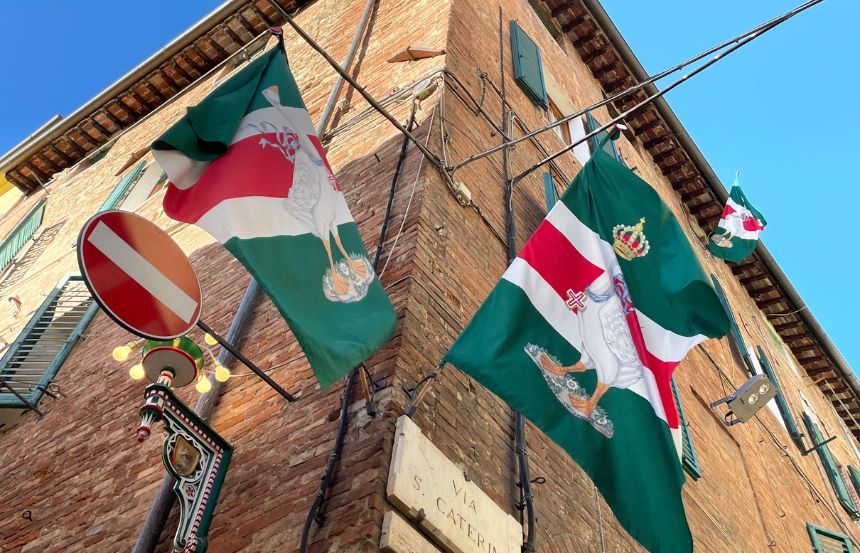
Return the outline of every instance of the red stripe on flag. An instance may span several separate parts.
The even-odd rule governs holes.
[[[601,268],[593,264],[581,254],[561,232],[548,221],[544,220],[539,226],[520,252],[519,256],[538,272],[541,276],[558,294],[566,302],[568,298],[568,290],[580,293],[605,271]]]
[[[721,219],[725,219],[730,215],[736,211],[730,204],[726,203],[724,207],[724,209],[721,215]]]
[[[680,362],[673,361],[664,361],[658,358],[651,353],[646,351],[646,358],[645,365],[654,375],[656,383],[661,399],[666,416],[667,422],[670,428],[675,429],[679,427],[679,419],[671,387],[671,377],[673,372]]]
[[[181,190],[170,184],[164,198],[163,204],[166,215],[176,220],[193,223],[218,204],[227,199],[254,196],[284,198],[288,196],[293,178],[293,164],[278,147],[260,145],[263,138],[274,145],[279,143],[276,134],[259,134],[244,139],[231,145],[225,154],[215,160],[209,165],[195,184],[186,190]]]
[[[670,383],[672,373],[680,362],[669,362],[661,360],[648,350],[640,324],[635,311],[631,306],[629,311],[625,308],[627,324],[630,330],[632,339],[640,359],[645,367],[649,369],[654,376],[669,427],[674,429],[679,427],[679,418],[675,406]]]

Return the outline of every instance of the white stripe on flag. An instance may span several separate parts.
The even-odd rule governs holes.
[[[203,215],[195,224],[208,232],[220,242],[224,243],[231,238],[245,239],[284,236],[296,236],[311,233],[318,234],[317,222],[313,217],[313,211],[300,211],[290,199],[255,196],[248,196],[223,200]],[[330,201],[334,202],[333,225],[354,222],[342,193],[336,191]],[[327,228],[322,232],[328,232]]]
[[[566,303],[542,277],[537,271],[521,258],[516,258],[505,273],[502,278],[515,285],[523,291],[536,311],[574,348],[581,352],[583,350],[579,318],[569,308]],[[666,422],[666,417],[654,376],[651,371],[643,367],[643,378],[638,381],[627,389],[643,398],[651,404],[657,416]]]
[[[190,323],[198,307],[198,303],[177,286],[138,252],[134,249],[104,223],[100,221],[91,233],[88,239],[97,249],[140,285],[149,293],[186,323]]]
[[[547,282],[543,279],[539,273],[524,260],[518,257],[511,264],[502,278],[521,288],[535,309],[570,345],[580,351],[582,350],[581,337],[578,318],[570,309],[565,302]]]
[[[682,361],[690,349],[708,338],[700,333],[691,337],[680,335],[662,327],[638,309],[636,313],[648,351],[661,360],[668,362],[678,362]]]

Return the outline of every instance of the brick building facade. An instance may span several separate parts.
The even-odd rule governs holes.
[[[698,552],[837,551],[860,544],[854,521],[860,508],[851,467],[860,467],[857,445],[860,389],[849,368],[800,301],[787,279],[763,249],[739,266],[713,259],[703,246],[726,193],[665,102],[638,113],[614,147],[622,160],[658,191],[685,229],[705,269],[719,280],[737,324],[737,334],[693,349],[675,376],[686,425],[688,479],[682,495]],[[266,42],[265,26],[281,22],[278,13],[264,0],[228,2],[77,112],[41,132],[0,159],[0,172],[27,195],[1,217],[0,237],[27,237],[0,271],[0,336],[5,354],[20,346],[18,338],[65,275],[78,272],[74,244],[82,223],[107,203],[142,214],[169,232],[194,263],[204,291],[203,319],[222,333],[229,326],[250,277],[241,265],[202,230],[167,219],[160,207],[164,187],[147,147],[151,142]],[[449,164],[500,143],[500,11],[507,96],[518,136],[640,81],[644,73],[596,1],[456,0],[380,0],[375,6],[351,73],[402,122],[408,119],[415,92],[434,82],[436,89],[418,104],[414,133]],[[380,277],[398,312],[397,335],[366,364],[378,386],[376,418],[368,416],[357,388],[351,399],[345,448],[325,506],[325,524],[313,526],[310,551],[378,551],[383,515],[393,509],[385,493],[396,420],[409,402],[404,390],[434,367],[506,268],[501,156],[491,156],[459,169],[455,179],[470,190],[472,206],[464,207],[433,165],[409,144],[394,197],[392,222],[384,244]],[[134,441],[143,386],[127,377],[130,364],[113,361],[110,350],[134,338],[101,313],[95,313],[54,375],[52,393],[38,398],[43,417],[16,409],[12,395],[1,389],[0,468],[5,477],[0,497],[0,552],[131,551],[164,474],[157,438],[139,445]],[[289,329],[268,299],[258,300],[240,348],[288,391],[301,391],[300,401],[289,404],[238,363],[220,395],[209,423],[236,448],[209,535],[211,552],[294,551],[335,440],[343,384],[320,390]],[[505,511],[518,517],[512,409],[468,377],[450,366],[443,372],[413,418],[426,435]],[[534,488],[538,552],[642,551],[620,527],[585,475],[556,444],[528,425],[527,440],[532,475],[547,478]],[[377,243],[402,136],[353,91],[344,88],[324,135],[330,161],[371,254]],[[338,60],[345,56],[364,6],[360,0],[281,4],[297,12],[296,21]],[[547,211],[547,172],[556,193],[576,174],[589,151],[586,146],[520,181],[512,201],[521,245]],[[750,370],[770,370],[779,380],[783,402],[745,424],[726,427],[708,406],[746,381]],[[285,38],[291,66],[313,120],[319,116],[337,74],[287,27]],[[511,20],[539,51],[546,104],[514,79]],[[548,132],[511,150],[512,172],[519,173],[591,125],[585,118],[559,132]],[[389,62],[409,46],[445,52],[418,60]],[[594,110],[592,120],[605,122],[630,105],[623,102]],[[174,528],[168,524],[155,551],[168,551]],[[178,395],[193,407],[200,394],[183,388]],[[817,432],[836,439],[812,452]]]

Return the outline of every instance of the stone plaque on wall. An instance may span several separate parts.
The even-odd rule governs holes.
[[[438,549],[433,545],[417,530],[408,522],[395,512],[389,511],[384,515],[380,544],[380,550],[384,553],[439,553]]]
[[[387,486],[388,500],[429,535],[449,553],[519,553],[522,545],[522,528],[519,522],[504,511],[474,483],[466,480],[461,469],[451,461],[423,435],[419,427],[409,417],[401,416],[397,422],[395,441]]]

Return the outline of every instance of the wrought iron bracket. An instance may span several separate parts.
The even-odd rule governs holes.
[[[173,542],[173,553],[205,553],[208,545],[208,532],[220,490],[232,456],[233,447],[210,427],[190,409],[177,399],[167,383],[159,381],[147,387],[145,393],[146,402],[141,409],[142,422],[139,431],[139,440],[149,435],[149,425],[159,420],[164,422],[165,430],[162,457],[166,470],[176,480],[173,489],[177,497],[180,508],[179,524]]]

